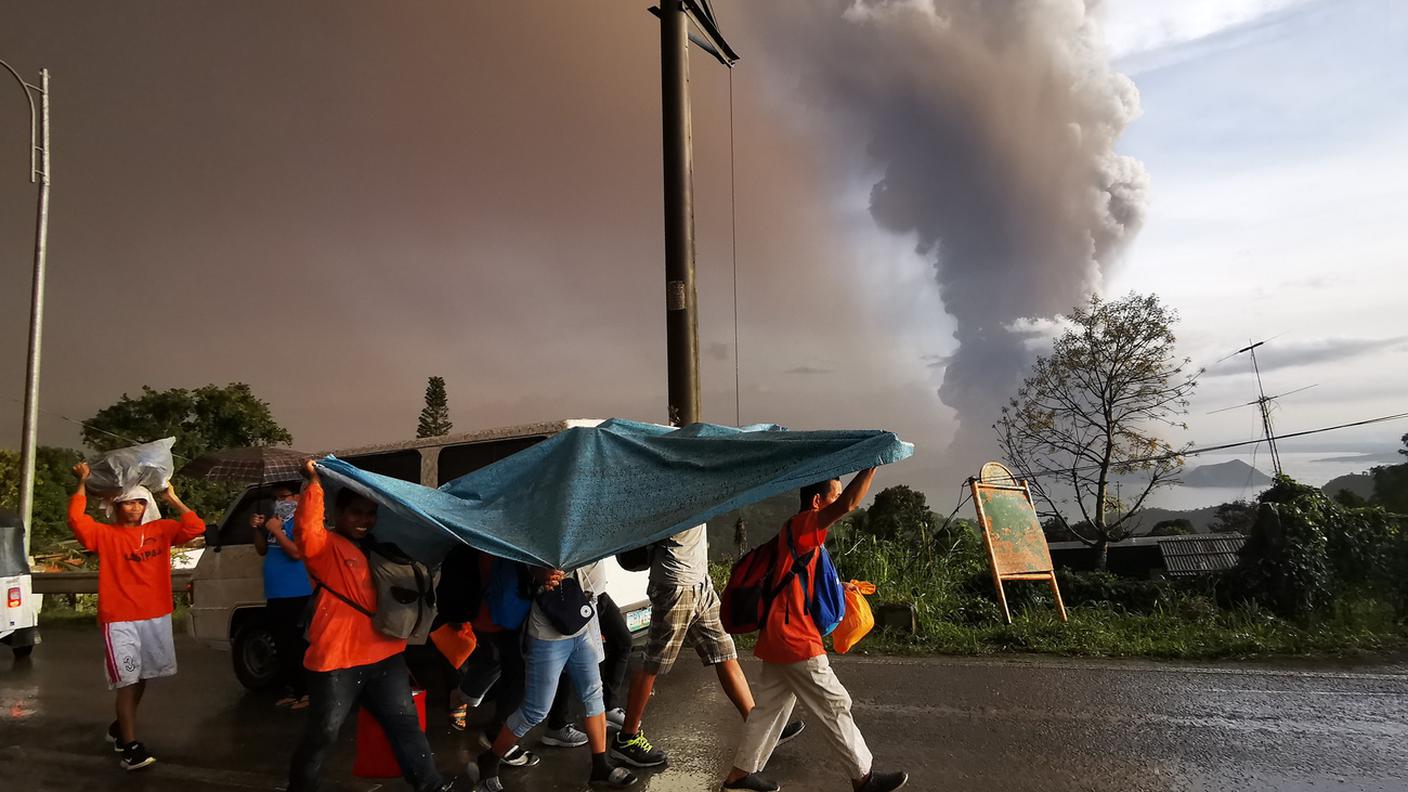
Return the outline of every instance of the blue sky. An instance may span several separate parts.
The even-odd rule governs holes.
[[[1284,429],[1300,429],[1408,410],[1408,321],[1404,316],[1408,261],[1408,106],[1408,7],[1392,0],[1232,3],[1242,13],[1217,25],[1197,18],[1204,3],[1188,3],[1189,20],[1178,22],[1179,4],[1113,0],[1107,29],[1119,68],[1134,79],[1141,93],[1142,116],[1127,129],[1120,149],[1143,160],[1152,178],[1151,208],[1145,227],[1106,286],[1109,292],[1156,291],[1182,312],[1182,338],[1195,363],[1211,363],[1249,340],[1275,337],[1262,354],[1269,391],[1279,392],[1313,384],[1319,387],[1286,400],[1278,417]],[[1234,439],[1255,429],[1253,410],[1209,416],[1205,412],[1254,397],[1246,360],[1231,360],[1209,371],[1190,418],[1195,440]],[[1394,445],[1408,425],[1392,424],[1320,438],[1315,444]]]

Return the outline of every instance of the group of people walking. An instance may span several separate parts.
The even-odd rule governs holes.
[[[456,688],[449,715],[452,727],[466,729],[469,709],[487,709],[482,751],[467,770],[478,792],[505,790],[504,769],[534,766],[541,759],[521,742],[545,720],[544,745],[589,748],[592,758],[589,782],[599,788],[628,788],[639,782],[635,771],[664,766],[668,755],[646,738],[642,725],[658,677],[670,671],[687,642],[710,667],[743,721],[742,736],[722,789],[770,792],[781,787],[762,774],[774,750],[805,729],[792,715],[799,700],[824,734],[827,754],[840,761],[857,792],[888,792],[906,784],[906,774],[879,772],[851,713],[851,700],[829,664],[820,631],[808,614],[808,593],[781,567],[772,573],[779,592],[762,623],[754,653],[762,662],[756,685],[750,686],[739,663],[736,645],[720,620],[720,598],[709,577],[707,535],[702,524],[651,547],[648,591],[652,618],[642,661],[628,682],[631,635],[619,608],[605,592],[605,571],[599,562],[574,570],[533,568],[463,547],[452,552],[441,565],[436,623],[472,629],[476,647],[455,671]],[[413,701],[406,640],[379,631],[374,624],[378,596],[372,572],[372,539],[378,504],[349,489],[338,490],[329,510],[319,473],[311,460],[305,466],[306,486],[275,488],[274,502],[252,519],[256,549],[264,556],[266,609],[280,658],[281,706],[306,710],[307,728],[289,763],[289,792],[317,789],[328,753],[351,711],[361,705],[380,723],[405,779],[418,792],[455,789],[464,782],[444,777],[437,767]],[[117,691],[117,719],[108,731],[126,769],[138,769],[156,761],[136,736],[136,710],[147,679],[176,673],[171,633],[170,547],[201,535],[205,525],[167,488],[164,495],[181,519],[160,521],[150,492],[127,491],[111,499],[111,525],[86,516],[86,464],[74,468],[79,483],[70,505],[69,524],[83,545],[100,556],[99,620],[103,626],[109,685]],[[862,502],[873,479],[873,469],[860,472],[844,489],[836,479],[802,489],[798,513],[783,527],[799,555],[824,545],[829,527]],[[575,698],[580,704],[580,729],[569,720]]]

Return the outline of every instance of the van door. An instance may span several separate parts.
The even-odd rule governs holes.
[[[208,646],[221,649],[229,649],[235,612],[243,608],[264,608],[262,560],[253,547],[252,530],[249,521],[260,499],[266,496],[257,488],[245,492],[222,520],[215,535],[218,543],[203,552],[192,577],[190,624],[191,635]]]

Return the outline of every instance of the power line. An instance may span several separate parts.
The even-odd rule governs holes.
[[[90,425],[91,421],[81,421],[62,414],[40,408],[38,411],[43,414],[58,418],[78,426],[84,429],[101,433],[133,445],[138,445],[149,441],[139,441],[99,427]],[[172,457],[185,461],[190,461],[189,459],[173,452]],[[18,403],[20,400],[11,397],[10,401]]]
[[[1265,442],[1263,438],[1197,448],[1111,464],[1111,468],[1120,469],[1146,463],[1164,461],[1181,457],[1192,456]],[[1408,411],[1385,416],[1309,430],[1272,436],[1272,440],[1283,440],[1385,422],[1408,418]],[[1092,464],[1073,468],[1047,469],[1022,473],[1026,478],[1030,479],[1053,475],[1098,470],[1102,466]]]

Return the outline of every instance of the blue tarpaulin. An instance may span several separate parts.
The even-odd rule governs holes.
[[[421,560],[438,561],[456,540],[503,558],[567,570],[664,538],[736,508],[819,481],[908,458],[914,447],[887,431],[788,431],[769,424],[738,428],[701,423],[679,428],[614,419],[593,428],[569,428],[531,447],[435,489],[364,471],[330,455],[317,464],[332,486],[347,486],[375,500],[381,506],[375,534],[382,541],[392,541]]]

